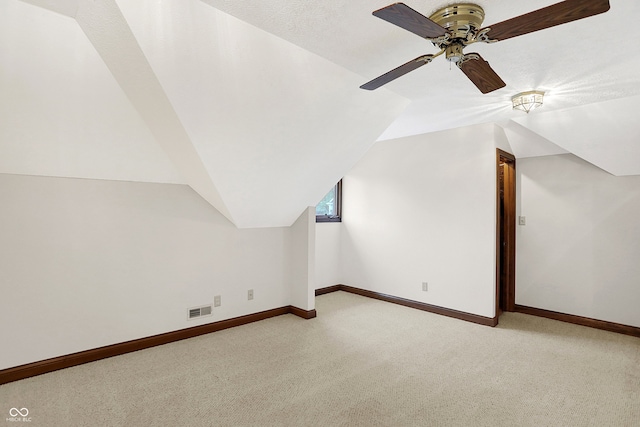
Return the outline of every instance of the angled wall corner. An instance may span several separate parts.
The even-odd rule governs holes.
[[[307,206],[315,205],[326,193],[366,152],[384,130],[408,106],[409,100],[384,90],[373,93],[359,89],[362,77],[318,55],[198,0],[169,0],[161,2],[142,0],[138,2],[118,2],[136,38],[181,120],[210,176],[239,228],[290,226]]]
[[[494,133],[495,147],[501,150],[514,155],[515,157],[514,151],[510,143],[510,141],[505,132],[504,128],[498,125],[499,124],[494,124]]]
[[[508,152],[513,154],[518,158],[538,157],[543,156],[561,154],[567,153],[567,151],[554,143],[518,122],[519,121],[510,120],[502,126],[497,126],[506,139],[512,150]]]
[[[309,311],[315,309],[315,235],[316,231],[315,212],[315,207],[308,207],[302,213],[296,221],[290,228],[291,237],[290,258],[291,300],[291,305],[300,309]]]
[[[359,89],[362,77],[322,57],[227,14],[199,0],[136,1],[106,0],[97,1],[71,0],[12,0],[9,6],[20,5],[36,16],[47,14],[76,26],[72,42],[89,46],[79,53],[90,56],[92,67],[78,66],[73,57],[60,62],[60,69],[74,75],[66,76],[67,86],[77,81],[84,95],[83,104],[71,97],[55,100],[61,104],[50,127],[26,126],[24,117],[13,121],[48,142],[47,149],[55,155],[41,155],[37,147],[24,154],[25,147],[15,143],[20,162],[5,160],[7,164],[33,165],[33,155],[42,157],[37,170],[29,170],[26,174],[102,179],[182,183],[187,184],[239,228],[287,227],[294,223],[301,210],[315,203],[363,156],[389,124],[401,114],[410,101],[385,89],[372,93]],[[31,103],[40,106],[58,88],[44,63],[35,54],[24,87],[38,87]],[[62,43],[59,30],[53,28],[48,35],[51,44]],[[42,163],[60,159],[64,164],[57,173]],[[129,114],[126,125],[114,124],[113,116]],[[68,127],[56,137],[54,125],[61,123]],[[18,132],[14,125],[7,125],[9,134]],[[101,91],[107,95],[94,97],[88,94]],[[11,40],[13,34],[7,31],[6,40]],[[13,168],[2,172],[21,173]],[[91,120],[82,120],[91,112]]]
[[[79,7],[80,0],[20,0],[22,1],[51,11],[68,17],[75,18],[75,16]]]
[[[69,96],[57,100],[60,107],[66,114],[58,121],[62,124],[51,131],[62,130],[59,135],[53,134],[48,139],[48,151],[57,150],[59,155],[48,158],[61,160],[62,165],[51,165],[52,160],[35,162],[39,169],[28,173],[39,175],[64,176],[86,178],[172,182],[186,183],[229,220],[234,220],[191,140],[181,120],[146,57],[130,26],[115,0],[88,1],[70,0],[24,0],[26,7],[37,6],[55,13],[48,17],[51,23],[65,18],[56,14],[75,19],[75,24],[84,32],[84,38],[72,33],[66,39],[60,35],[72,32],[76,28],[61,28],[61,24],[42,27],[49,31],[48,39],[58,43],[84,44],[87,39],[92,47],[73,51],[76,55],[68,58],[53,58],[61,70],[72,70],[61,85],[76,85],[88,94],[96,91],[107,94],[103,97],[79,96]],[[53,74],[47,64],[30,67],[29,79],[35,82],[48,81],[62,73]],[[44,105],[51,104],[56,87],[55,83],[52,88],[32,92],[41,97],[49,96]],[[113,98],[120,96],[128,106],[116,108],[112,99],[101,99],[107,96]],[[28,19],[43,16],[35,7],[25,12]],[[15,134],[27,119],[21,117],[9,131]],[[103,89],[105,79],[114,80],[119,88]],[[86,116],[96,109],[102,109],[102,115],[86,120]],[[175,175],[165,172],[166,179],[158,178],[158,170],[163,167]],[[133,117],[122,118],[123,112],[135,110]],[[9,4],[14,15],[20,11],[17,4]],[[98,142],[111,136],[112,146]],[[94,69],[106,66],[111,77],[104,77],[105,71]],[[127,167],[137,161],[139,172]],[[145,145],[150,143],[158,147],[157,153]],[[99,56],[100,65],[93,58],[95,52]],[[79,151],[64,148],[72,144]],[[32,139],[39,137],[30,130]],[[34,162],[23,161],[19,163],[30,165]],[[8,173],[22,173],[10,169]],[[37,157],[38,151],[32,150],[33,155]],[[16,154],[24,156],[23,149]],[[77,111],[70,111],[79,104]],[[111,123],[116,119],[123,123]],[[106,152],[112,156],[100,156]],[[63,114],[55,111],[53,116]],[[108,163],[114,157],[116,162]],[[114,85],[109,81],[107,87]],[[118,163],[117,155],[122,157]],[[68,128],[63,127],[70,121]]]
[[[105,0],[98,2],[82,2],[76,14],[76,20],[86,35],[98,52],[120,86],[143,119],[160,145],[165,151],[190,186],[221,213],[233,222],[233,218],[207,171],[182,123],[140,46],[121,10],[115,0]]]
[[[640,95],[589,104],[556,111],[546,112],[542,111],[519,118],[514,121],[565,150],[616,176],[640,175],[640,146],[637,142],[640,138],[640,122],[637,118],[637,106],[640,101]]]

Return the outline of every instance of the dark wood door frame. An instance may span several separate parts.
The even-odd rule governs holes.
[[[496,252],[496,317],[502,312],[515,310],[515,279],[516,235],[515,231],[516,223],[516,177],[515,172],[516,160],[513,155],[497,148],[497,159],[496,163],[497,177],[497,201]]]

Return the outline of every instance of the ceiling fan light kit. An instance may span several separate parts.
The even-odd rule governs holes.
[[[513,109],[521,110],[527,113],[543,105],[543,100],[544,92],[540,91],[532,90],[533,91],[528,91],[517,94],[512,97],[512,101]]]
[[[483,8],[478,5],[470,3],[460,3],[447,6],[438,10],[428,18],[402,3],[396,3],[375,11],[373,15],[402,28],[430,41],[433,45],[440,49],[439,53],[423,55],[396,68],[364,84],[360,88],[368,90],[374,90],[409,72],[429,63],[435,58],[444,53],[446,59],[457,66],[483,94],[505,87],[505,83],[483,58],[477,53],[464,54],[463,49],[467,46],[477,42],[492,43],[585,18],[608,11],[610,7],[608,0],[566,0],[559,3],[482,28],[485,15]]]

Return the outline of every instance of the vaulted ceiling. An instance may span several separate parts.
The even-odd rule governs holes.
[[[640,47],[635,43],[640,33],[632,18],[640,13],[640,3],[630,0],[611,0],[611,10],[605,14],[493,44],[476,44],[471,49],[481,54],[507,83],[507,87],[483,96],[463,74],[441,58],[373,92],[358,89],[359,85],[419,55],[438,52],[431,43],[371,15],[371,11],[387,5],[389,1],[329,0],[319,2],[272,0],[257,2],[242,0],[2,0],[0,10],[0,173],[188,184],[238,227],[289,226],[307,205],[314,205],[377,141],[487,122],[499,123],[517,157],[571,152],[615,175],[640,174],[640,127],[634,109],[640,99]],[[530,0],[526,2],[477,0],[485,10],[487,25],[552,4],[555,0]],[[546,90],[545,106],[529,115],[510,109],[510,96],[528,89]],[[427,16],[444,4],[439,0],[423,0],[407,4]]]

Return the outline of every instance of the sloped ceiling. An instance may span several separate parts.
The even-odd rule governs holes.
[[[0,4],[0,154],[0,173],[10,173],[188,184],[239,227],[289,226],[308,205],[313,205],[376,141],[488,122],[499,123],[517,157],[572,152],[616,175],[640,174],[638,130],[632,107],[640,95],[640,58],[640,30],[632,21],[640,12],[640,1],[611,0],[611,10],[604,14],[494,44],[476,44],[466,50],[479,52],[506,81],[507,87],[483,96],[461,72],[441,58],[371,93],[357,86],[421,54],[437,52],[429,42],[371,15],[372,11],[391,3],[384,1],[220,0],[4,0]],[[492,24],[557,2],[553,0],[530,0],[526,2],[477,0],[486,12],[485,24]],[[545,106],[527,116],[510,108],[510,96],[533,88],[546,91]],[[444,5],[440,0],[425,0],[407,4],[427,16]]]
[[[550,112],[542,112],[515,120],[520,124],[546,139],[557,141],[559,146],[596,165],[608,172],[616,176],[633,175],[639,174],[640,152],[640,127],[638,123],[639,114],[637,108],[640,102],[640,95],[590,104],[580,107]],[[569,129],[571,137],[566,137]],[[603,123],[611,124],[605,127]],[[574,126],[577,122],[581,126]]]
[[[623,113],[626,104],[602,102],[640,95],[640,43],[640,27],[634,24],[635,17],[640,16],[640,2],[632,0],[610,0],[611,9],[607,13],[493,44],[478,43],[467,48],[466,52],[478,52],[485,58],[508,85],[504,88],[483,96],[460,71],[441,58],[386,85],[387,89],[412,101],[378,139],[389,139],[493,121],[504,127],[517,156],[548,155],[569,150],[611,173],[640,174],[640,162],[618,168],[601,163],[602,148],[623,153],[636,153],[639,140],[602,137],[609,129],[622,127],[621,134],[635,136],[640,124]],[[361,84],[423,54],[437,52],[436,48],[421,38],[371,15],[372,11],[392,3],[388,0],[352,1],[330,0],[319,2],[272,0],[255,5],[249,0],[201,0],[333,61],[362,76]],[[505,20],[559,2],[555,0],[510,1],[506,0],[476,0],[485,11],[485,26]],[[531,89],[546,91],[544,107],[525,118],[522,112],[511,110],[511,95]],[[538,135],[527,126],[535,120],[538,131],[545,121],[554,118],[554,111],[563,111],[566,126],[555,126],[554,131]],[[437,0],[405,1],[406,4],[427,16],[451,2]],[[588,146],[582,146],[576,130],[589,127],[600,129]],[[582,109],[591,104],[599,104],[608,111],[595,119]]]
[[[288,42],[196,0],[150,1],[79,0],[62,5],[46,0],[8,1],[0,6],[4,40],[3,63],[10,64],[2,78],[2,86],[15,88],[2,103],[10,118],[0,123],[0,138],[4,163],[12,166],[0,172],[165,182],[181,181],[189,185],[239,227],[288,226],[310,205],[315,205],[352,165],[356,163],[410,101],[388,91],[371,94],[358,89],[360,76]],[[113,116],[122,116],[122,108],[131,112],[132,126],[155,144],[129,144],[123,138],[138,138],[113,122]],[[77,85],[94,87],[101,93],[116,89],[119,103],[106,104],[99,98],[87,95],[76,101],[69,93],[85,93]],[[60,58],[53,54],[38,59],[32,54],[58,44],[67,45],[71,57],[81,50],[86,58]],[[151,151],[170,160],[161,171],[147,171],[146,159]],[[47,101],[40,115],[14,114],[12,104],[35,105]],[[86,110],[97,109],[96,116],[108,122],[99,129],[82,119]],[[77,146],[92,154],[94,144],[108,153],[74,160]],[[30,128],[42,128],[32,139],[29,150],[19,148]],[[13,32],[24,32],[27,27],[26,45],[12,46]],[[46,80],[41,86],[53,86],[43,93],[31,85],[33,80]],[[104,173],[82,174],[84,165]],[[41,158],[41,165],[33,165],[31,155]],[[24,76],[22,85],[15,86],[17,76]],[[70,124],[61,129],[59,119]],[[109,175],[111,169],[119,169],[121,173]],[[130,164],[128,168],[120,167],[120,161]],[[39,22],[29,26],[36,16]]]
[[[0,8],[0,171],[6,173],[104,179],[182,183],[182,178],[109,71],[86,36],[73,19],[19,2],[2,1]]]

